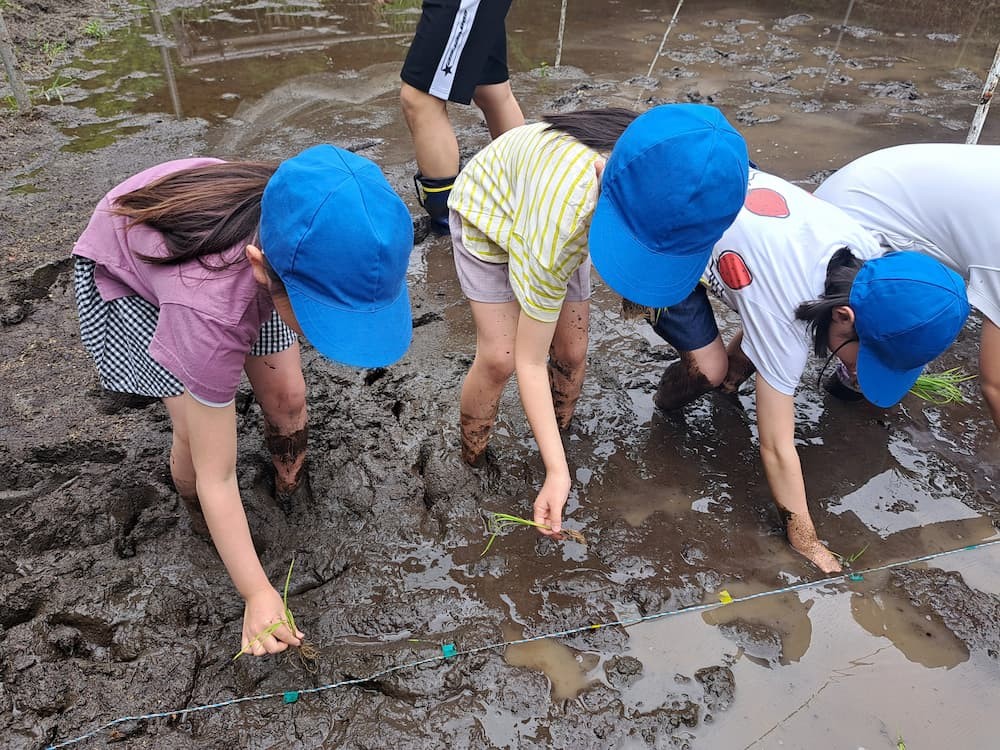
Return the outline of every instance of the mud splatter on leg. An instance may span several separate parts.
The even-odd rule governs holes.
[[[549,380],[556,420],[560,429],[566,429],[569,425],[581,393],[585,372],[585,363],[575,367],[569,363],[550,356],[548,367]]]
[[[664,371],[653,399],[656,406],[663,411],[672,411],[681,407],[713,389],[711,382],[700,370],[694,359],[685,352],[681,352],[679,361],[672,364]]]
[[[461,454],[463,461],[472,466],[479,466],[490,439],[499,405],[498,400],[487,406],[486,414],[475,415],[463,412],[460,416]]]
[[[283,506],[291,506],[294,496],[307,485],[306,458],[308,439],[308,427],[304,427],[290,434],[281,434],[274,424],[265,419],[264,430],[266,444],[275,468],[275,497]]]
[[[813,523],[807,515],[793,513],[782,507],[778,506],[785,524],[787,537],[792,547],[825,573],[833,573],[842,571],[841,566],[833,554],[818,538]]]

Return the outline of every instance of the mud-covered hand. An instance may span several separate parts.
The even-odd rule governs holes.
[[[299,646],[304,634],[297,630],[293,633],[285,622],[286,615],[283,600],[276,590],[269,587],[253,594],[246,599],[243,623],[242,640],[242,648],[245,653],[257,656],[284,651],[289,646]]]
[[[534,521],[549,528],[538,528],[541,534],[552,537],[558,536],[561,531],[562,512],[567,500],[571,485],[571,481],[568,475],[556,475],[548,474],[534,503]]]

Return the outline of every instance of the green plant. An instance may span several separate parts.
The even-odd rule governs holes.
[[[109,29],[99,20],[95,19],[91,19],[84,27],[82,32],[84,36],[97,40],[105,39],[110,33]]]
[[[546,78],[550,75],[551,71],[549,64],[545,61],[541,61],[538,68],[540,77]]]
[[[18,105],[15,98],[12,94],[4,97],[3,102],[6,109],[13,110],[18,110]],[[0,0],[1,4],[4,0]]]
[[[846,557],[835,552],[833,554],[840,559],[841,562],[845,564],[850,565],[857,561],[865,552],[869,547],[871,543],[866,543],[862,548],[851,555]]]
[[[69,45],[68,42],[64,41],[54,42],[48,41],[43,43],[41,49],[50,64],[61,54],[67,50]]]
[[[965,398],[958,384],[975,378],[977,376],[968,374],[960,368],[953,368],[940,373],[932,374],[925,373],[920,375],[912,388],[909,391],[923,400],[939,405],[951,403],[965,403]]]
[[[502,533],[511,526],[528,526],[548,530],[552,527],[530,520],[504,513],[492,513],[487,517],[486,529],[491,535],[486,546],[481,553],[481,558],[488,552],[498,535]],[[587,543],[582,533],[569,529],[562,529],[558,538],[568,538],[583,544]]]
[[[286,626],[294,634],[297,630],[293,615],[287,604],[288,592],[294,564],[294,557],[290,564],[286,577],[283,592],[284,619],[270,625],[263,631],[257,635],[233,657],[233,661],[248,653],[252,646],[272,634],[282,626]],[[310,660],[315,659],[317,655],[316,650],[310,645],[304,643],[299,647],[300,655],[304,658]]]
[[[54,100],[58,100],[60,104],[64,101],[62,88],[71,82],[69,79],[64,79],[61,73],[57,73],[53,81],[40,91],[48,103]]]

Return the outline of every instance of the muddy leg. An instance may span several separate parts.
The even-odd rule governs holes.
[[[519,306],[517,302],[497,303],[485,303],[469,301],[477,331],[477,346],[474,361],[463,382],[460,406],[461,454],[463,460],[470,465],[477,465],[487,446],[494,424],[503,391],[514,370],[514,343],[516,335]]]
[[[654,397],[654,404],[663,411],[670,411],[681,407],[718,386],[724,379],[728,365],[728,358],[720,336],[708,345],[693,351],[679,351],[679,361],[669,366],[664,372]]]
[[[463,461],[472,466],[479,466],[481,458],[485,452],[491,435],[498,407],[499,400],[492,403],[492,409],[488,404],[479,415],[468,414],[463,411],[460,415],[461,447],[461,456]]]
[[[170,457],[170,471],[172,480],[181,500],[189,515],[191,528],[196,535],[207,540],[211,538],[197,493],[196,475],[191,456],[186,422],[184,419],[180,403],[180,396],[163,399],[171,419],[173,429]]]
[[[727,372],[723,381],[719,387],[720,391],[729,394],[736,393],[741,385],[756,372],[756,368],[743,352],[741,346],[743,334],[741,329],[726,347],[728,362]]]
[[[586,356],[588,341],[589,315],[589,301],[568,301],[564,303],[550,349],[548,368],[549,380],[556,420],[560,429],[567,429],[571,420],[582,388],[586,367]]]
[[[245,363],[245,369],[263,413],[265,439],[275,470],[275,498],[288,510],[295,496],[303,492],[309,494],[305,466],[308,435],[304,379],[302,373],[298,342],[278,353],[258,357],[248,356]]]
[[[825,573],[841,572],[842,568],[835,556],[818,538],[812,521],[807,514],[796,514],[778,506],[786,526],[786,532],[789,542],[794,549],[813,563]]]
[[[300,488],[307,483],[306,456],[308,437],[308,425],[290,434],[281,434],[281,428],[265,417],[264,424],[264,432],[266,444],[275,468],[275,498],[287,505]]]

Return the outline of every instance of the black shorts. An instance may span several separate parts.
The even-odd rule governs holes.
[[[437,98],[462,104],[470,104],[476,86],[504,83],[510,78],[507,65],[505,19],[512,0],[423,0],[421,17],[400,75],[404,82]]]
[[[714,313],[705,288],[702,284],[698,284],[694,291],[685,299],[671,307],[658,309],[653,326],[655,332],[681,352],[690,352],[708,345],[719,335]]]

